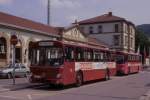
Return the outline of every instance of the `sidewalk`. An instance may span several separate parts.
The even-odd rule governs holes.
[[[27,80],[27,79],[16,79],[16,84],[14,86],[12,81],[12,79],[11,80],[4,80],[5,82],[2,83],[0,84],[0,94],[1,92],[7,92],[7,91],[15,91],[15,90],[25,89],[25,88],[33,88],[34,87],[40,86],[41,84],[33,84],[33,83],[29,83]],[[2,82],[3,80],[1,80]],[[8,81],[8,82],[7,82]],[[6,83],[5,83],[6,82]]]

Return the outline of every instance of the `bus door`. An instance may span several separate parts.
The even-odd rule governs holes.
[[[64,75],[65,79],[64,77],[64,83],[68,84],[75,83],[75,48],[71,46],[65,46],[64,49],[64,53],[65,57],[63,58],[65,58],[64,65]]]

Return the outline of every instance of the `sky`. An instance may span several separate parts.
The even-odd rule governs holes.
[[[119,16],[131,21],[136,25],[145,24],[150,24],[150,11],[149,13],[150,7],[150,0],[51,0],[51,25],[54,26],[67,26],[74,22],[77,18],[78,21],[97,16],[110,12],[113,12],[114,15]],[[25,18],[38,22],[46,24],[47,22],[47,0],[0,0],[0,11],[3,12],[11,14],[17,16]]]

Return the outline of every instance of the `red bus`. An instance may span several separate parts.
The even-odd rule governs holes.
[[[100,46],[93,46],[88,44],[76,43],[77,44],[69,42],[68,44],[60,41],[41,41],[33,43],[30,46],[30,57],[31,64],[30,68],[31,72],[31,82],[37,82],[44,83],[44,82],[57,85],[59,84],[64,85],[75,84],[78,86],[82,85],[82,83],[93,80],[104,79],[112,75],[116,75],[116,65],[114,55],[115,53],[105,48],[101,48]]]
[[[131,53],[117,52],[116,53],[116,58],[117,70],[117,74],[124,74],[125,75],[133,73],[138,73],[140,71],[142,64],[141,60],[141,56],[139,54]]]

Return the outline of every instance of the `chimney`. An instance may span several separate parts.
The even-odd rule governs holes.
[[[108,15],[111,16],[112,16],[112,12],[108,12]]]

